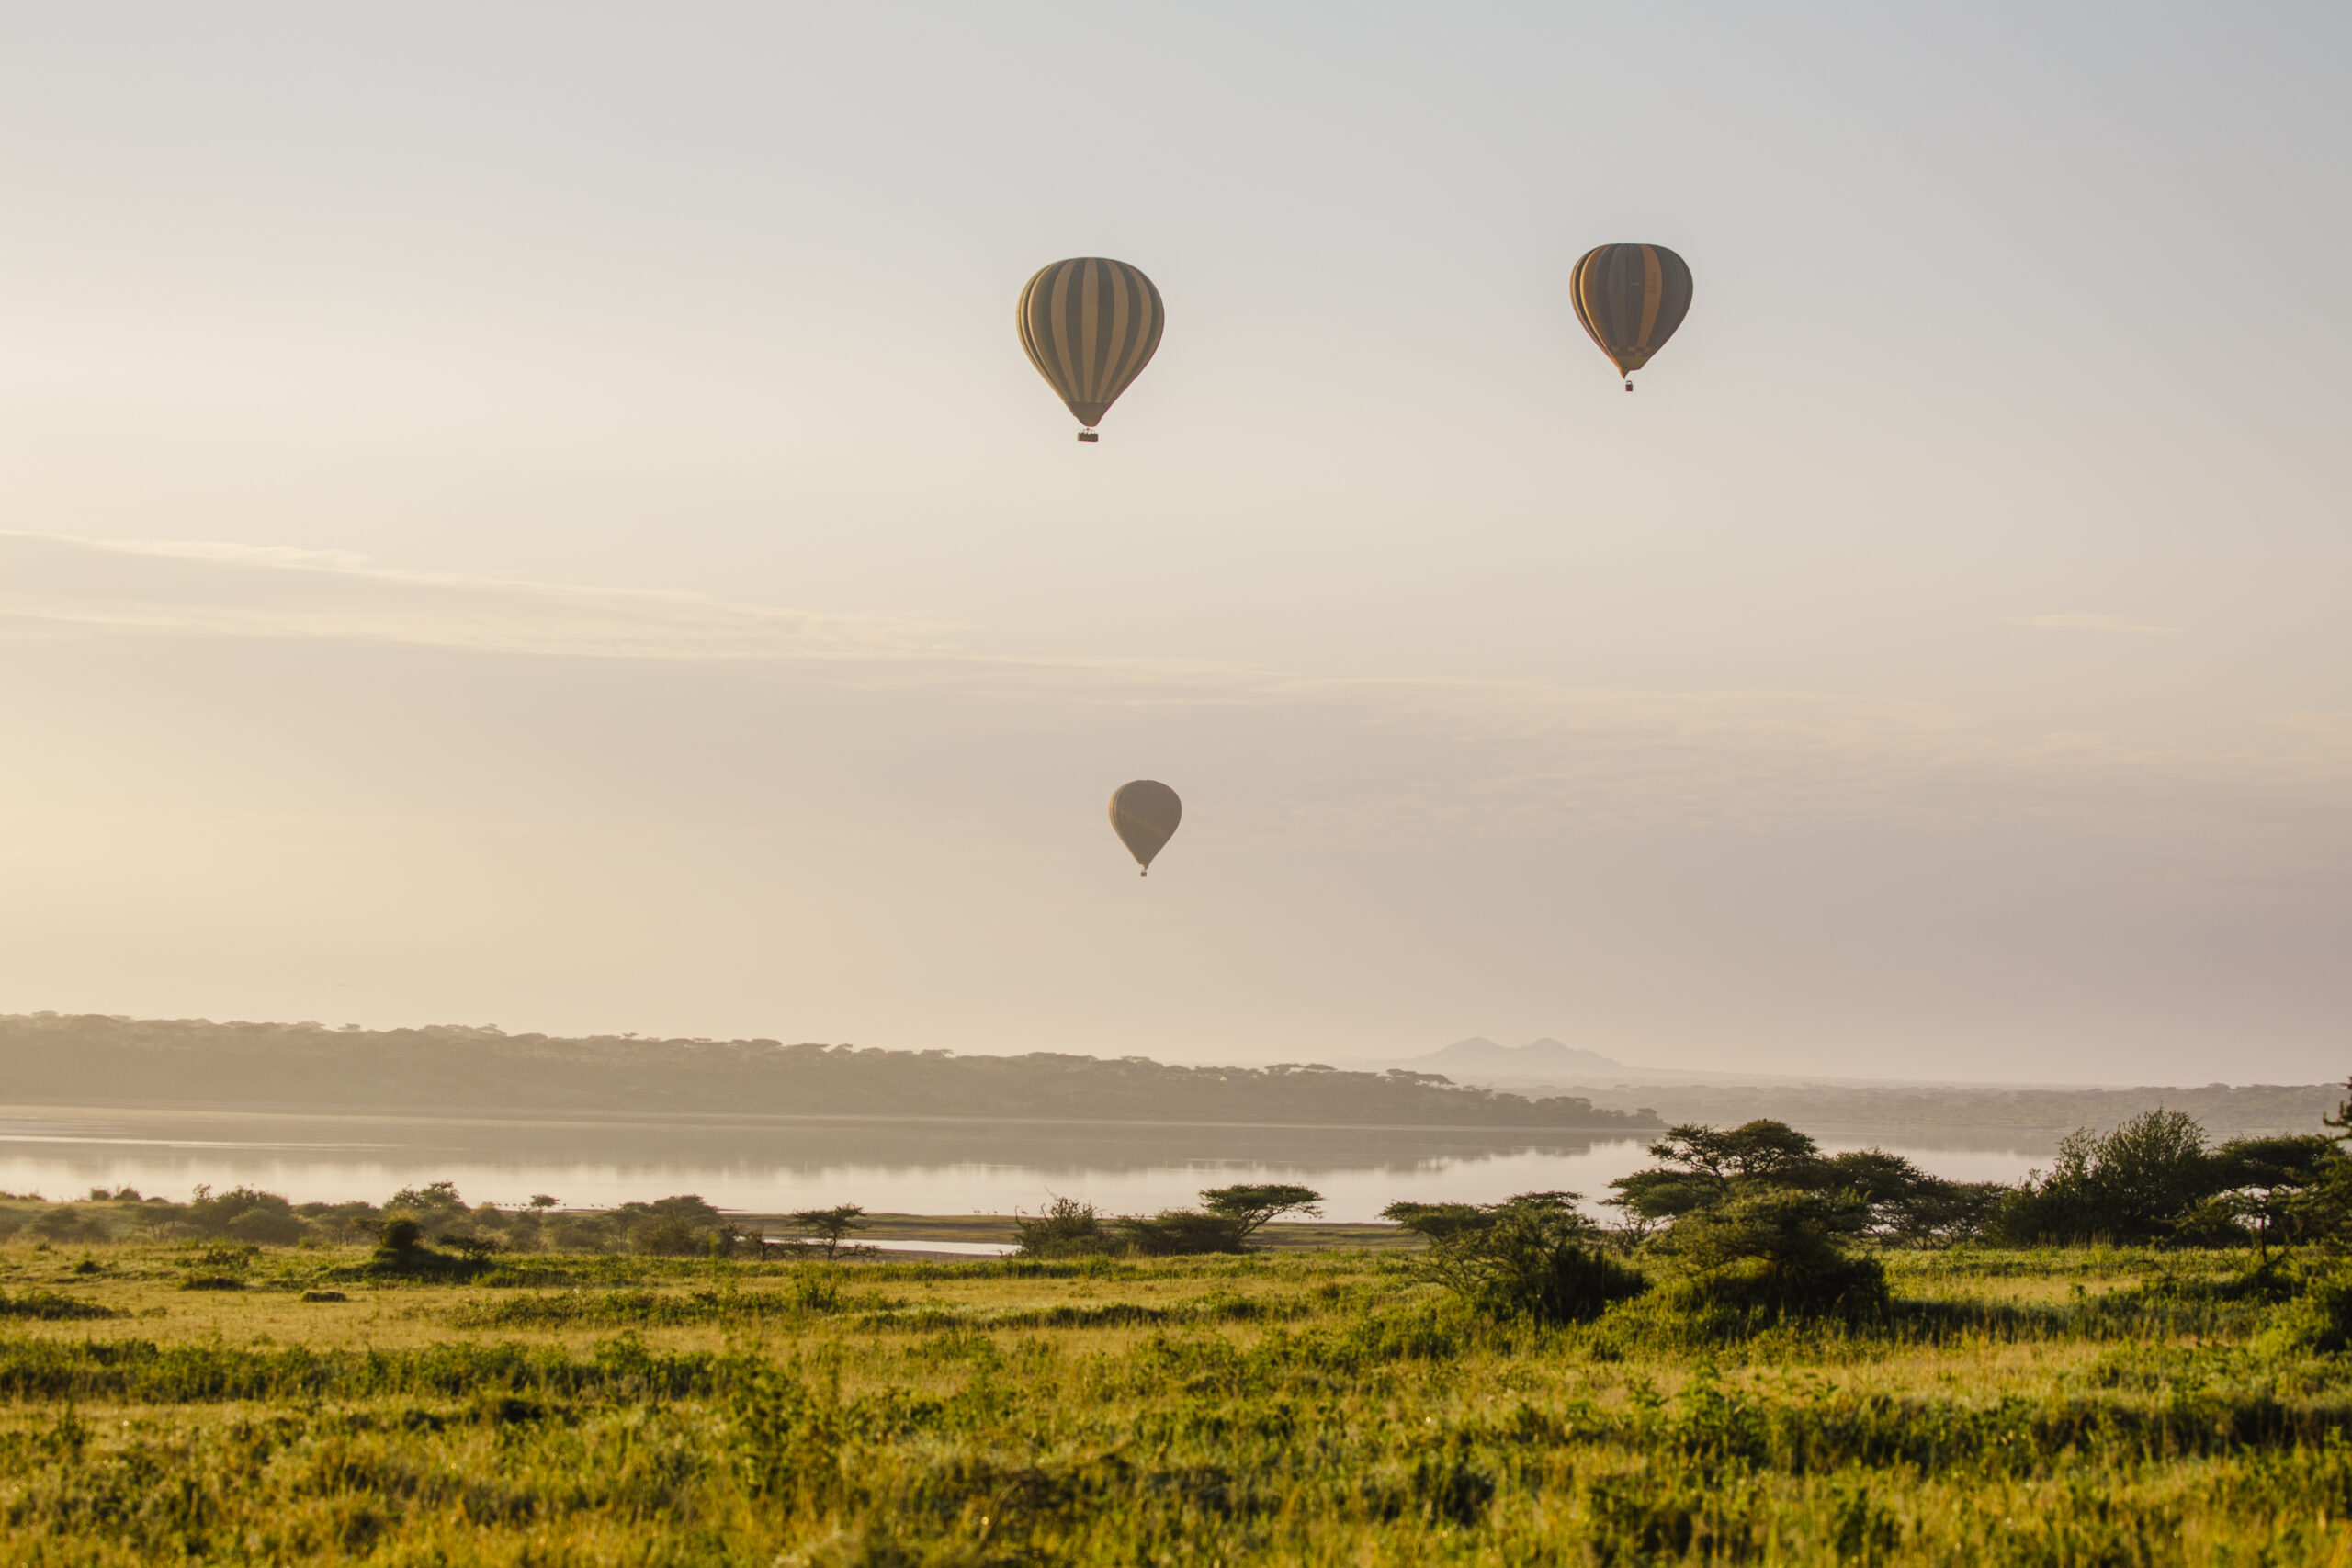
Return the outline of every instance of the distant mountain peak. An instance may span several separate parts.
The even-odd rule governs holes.
[[[1484,1037],[1470,1037],[1423,1056],[1422,1061],[1494,1072],[1537,1073],[1576,1069],[1624,1071],[1623,1064],[1598,1053],[1544,1037],[1517,1047],[1505,1046]]]

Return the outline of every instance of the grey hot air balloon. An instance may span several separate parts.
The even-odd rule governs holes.
[[[1114,830],[1148,874],[1149,864],[1176,831],[1182,818],[1182,803],[1174,791],[1163,784],[1150,780],[1137,780],[1120,786],[1110,798],[1110,818]]]
[[[1659,245],[1619,243],[1599,246],[1579,259],[1572,272],[1571,298],[1579,321],[1633,389],[1630,375],[1646,364],[1679,326],[1690,305],[1694,287],[1690,268],[1677,254]]]
[[[1063,260],[1041,269],[1023,288],[1017,310],[1018,336],[1032,363],[1084,427],[1077,436],[1082,443],[1098,440],[1094,426],[1153,357],[1160,340],[1165,313],[1159,290],[1141,271],[1127,264],[1097,256]]]

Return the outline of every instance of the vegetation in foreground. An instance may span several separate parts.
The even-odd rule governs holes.
[[[2245,1255],[2102,1248],[1886,1253],[1887,1300],[1869,1314],[1804,1315],[1690,1304],[1663,1289],[1616,1301],[1580,1322],[1488,1314],[1404,1257],[1359,1253],[922,1264],[540,1257],[462,1283],[375,1272],[360,1248],[241,1253],[235,1290],[184,1288],[223,1264],[218,1243],[62,1250],[18,1241],[0,1254],[0,1525],[11,1560],[64,1564],[150,1562],[1027,1563],[1243,1562],[2318,1563],[2352,1562],[2352,1294],[2324,1268],[2259,1266]]]
[[[1781,1123],[1672,1128],[1610,1201],[1626,1222],[1604,1230],[1566,1193],[1391,1208],[1421,1252],[1254,1252],[1263,1225],[1315,1205],[1305,1188],[1213,1188],[1196,1208],[1109,1221],[1075,1203],[1023,1224],[1024,1257],[944,1265],[859,1258],[854,1204],[795,1216],[812,1244],[788,1256],[741,1242],[698,1198],[626,1206],[583,1250],[560,1251],[550,1199],[500,1231],[440,1184],[372,1211],[372,1247],[333,1245],[327,1226],[361,1221],[243,1192],[157,1207],[125,1193],[43,1209],[0,1254],[0,1519],[12,1561],[968,1564],[1270,1562],[2352,1564],[2352,1166],[2327,1137],[2206,1143],[2195,1124],[2158,1113],[2071,1143],[2052,1170],[2014,1189],[1951,1185],[1881,1153],[1829,1156]],[[292,1217],[296,1247],[240,1235]],[[2113,1234],[2131,1246],[2033,1239]]]

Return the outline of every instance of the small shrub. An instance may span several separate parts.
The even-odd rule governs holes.
[[[1648,1289],[1644,1275],[1605,1252],[1599,1228],[1576,1210],[1574,1192],[1524,1193],[1498,1205],[1393,1203],[1384,1215],[1428,1236],[1431,1246],[1419,1265],[1425,1276],[1454,1292],[1473,1307],[1491,1317],[1553,1323],[1589,1322],[1616,1302],[1630,1299]]]
[[[1687,1216],[1677,1224],[1663,1245],[1686,1270],[1669,1300],[1681,1307],[1721,1307],[1778,1314],[1864,1314],[1883,1311],[1890,1296],[1881,1261],[1849,1252],[1838,1240],[1859,1223],[1851,1200],[1767,1187],[1738,1193],[1714,1207]]]
[[[567,1213],[541,1226],[541,1235],[546,1245],[561,1251],[596,1253],[616,1250],[619,1244],[619,1232],[605,1214]]]
[[[214,1241],[197,1248],[178,1265],[190,1270],[190,1279],[182,1282],[181,1289],[242,1289],[258,1247],[250,1244]],[[224,1283],[204,1284],[198,1280],[228,1281]]]
[[[2312,1281],[2307,1272],[2285,1256],[2253,1258],[2241,1268],[2217,1274],[2202,1270],[2166,1269],[2133,1291],[2117,1294],[2138,1301],[2170,1303],[2245,1303],[2273,1306],[2302,1297]]]
[[[81,1300],[54,1292],[36,1292],[27,1291],[12,1298],[0,1292],[0,1318],[19,1318],[48,1321],[106,1319],[128,1316],[127,1313],[95,1303]]]
[[[2310,1280],[2301,1297],[2276,1310],[2267,1339],[2273,1347],[2336,1354],[2352,1348],[2352,1269],[2340,1269]]]
[[[379,1244],[365,1267],[372,1274],[394,1274],[424,1277],[473,1276],[491,1266],[484,1260],[435,1250],[424,1244],[424,1224],[413,1214],[396,1213],[387,1218],[380,1228]]]
[[[285,1197],[241,1186],[216,1196],[208,1187],[200,1187],[178,1217],[199,1235],[223,1237],[257,1245],[291,1246],[308,1233],[303,1222]]]
[[[687,1257],[707,1255],[723,1231],[730,1230],[718,1210],[697,1195],[675,1195],[648,1202],[624,1203],[605,1216],[605,1224],[624,1236],[630,1250],[651,1256]]]
[[[396,1213],[386,1219],[381,1225],[376,1257],[379,1259],[398,1259],[424,1251],[424,1225],[414,1215]]]
[[[1114,1223],[1117,1233],[1134,1250],[1147,1256],[1186,1256],[1243,1253],[1246,1230],[1240,1222],[1226,1215],[1182,1210],[1167,1210],[1154,1216],[1124,1216]]]
[[[420,1188],[404,1188],[387,1201],[384,1208],[415,1216],[429,1227],[436,1229],[454,1224],[461,1224],[470,1217],[469,1208],[452,1181],[437,1180]]]
[[[1021,1258],[1055,1259],[1106,1256],[1124,1249],[1106,1230],[1094,1205],[1066,1197],[1057,1197],[1045,1212],[1035,1217],[1017,1216],[1013,1222]]]
[[[262,1245],[290,1246],[301,1240],[305,1233],[301,1221],[288,1210],[256,1207],[238,1215],[224,1227],[224,1234],[232,1237]]]
[[[706,1249],[707,1240],[705,1233],[675,1216],[656,1217],[639,1228],[632,1239],[638,1251],[655,1257],[695,1257]]]
[[[32,1235],[50,1242],[104,1239],[107,1234],[102,1222],[94,1215],[86,1215],[73,1206],[58,1205],[37,1216],[28,1227]]]

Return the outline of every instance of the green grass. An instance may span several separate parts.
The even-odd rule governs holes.
[[[2278,1305],[2236,1285],[2244,1259],[2104,1249],[1894,1255],[1894,1310],[1869,1322],[1802,1324],[1673,1315],[1649,1297],[1575,1329],[1475,1322],[1391,1254],[1304,1250],[1215,1259],[777,1264],[552,1257],[512,1258],[465,1282],[374,1277],[358,1251],[103,1247],[40,1252],[19,1241],[0,1254],[0,1561],[29,1562],[1102,1564],[1185,1563],[2352,1565],[2352,1358],[2301,1350]],[[206,1277],[235,1277],[243,1290],[183,1291]]]

